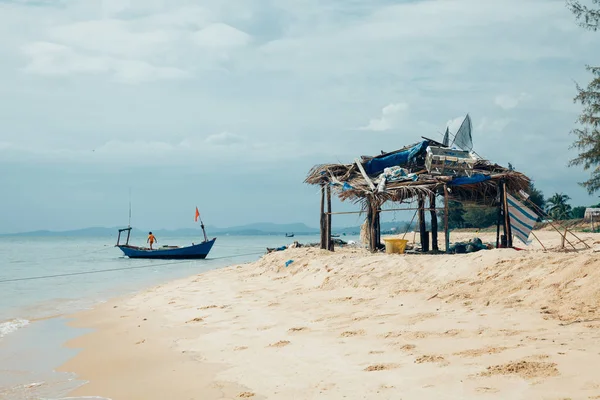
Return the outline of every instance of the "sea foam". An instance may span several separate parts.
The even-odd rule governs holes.
[[[14,319],[12,320],[11,320],[0,323],[0,338],[1,338],[25,326],[29,324],[29,321],[24,319]]]

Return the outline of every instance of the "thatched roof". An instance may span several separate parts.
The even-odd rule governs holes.
[[[329,184],[342,201],[348,200],[356,202],[362,202],[368,199],[377,203],[382,204],[387,201],[400,202],[414,198],[419,194],[441,193],[445,184],[450,188],[450,197],[454,200],[469,203],[475,203],[493,205],[498,194],[498,182],[505,181],[509,193],[527,189],[530,183],[530,179],[522,173],[506,168],[482,159],[473,160],[473,169],[469,170],[467,176],[460,177],[455,174],[433,173],[428,170],[425,163],[426,149],[433,143],[426,141],[375,157],[361,157],[361,166],[368,166],[373,160],[380,161],[390,160],[395,155],[405,155],[405,158],[396,157],[403,160],[408,156],[408,161],[396,165],[411,174],[411,179],[404,177],[403,179],[386,181],[384,189],[372,188],[356,163],[350,164],[325,164],[313,166],[304,182],[313,185]],[[372,185],[378,186],[382,178],[381,172],[376,168],[372,168],[367,174]]]

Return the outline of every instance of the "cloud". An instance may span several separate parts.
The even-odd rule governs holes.
[[[499,95],[495,97],[494,103],[501,108],[507,110],[516,108],[522,101],[526,100],[529,96],[525,93],[521,93],[521,94],[517,96],[505,95]]]
[[[154,66],[144,61],[121,59],[105,56],[92,56],[78,53],[68,46],[46,42],[36,42],[23,47],[23,53],[29,58],[29,62],[24,69],[27,73],[49,76],[69,76],[73,74],[109,74],[117,81],[130,84],[136,84],[150,81],[188,78],[188,73],[177,68]]]
[[[251,36],[244,32],[224,23],[216,23],[210,25],[199,31],[193,34],[193,41],[199,46],[212,48],[233,47],[241,47],[249,44],[251,40]]]
[[[502,133],[504,130],[512,121],[510,118],[499,118],[491,119],[484,117],[480,119],[480,123],[476,126],[477,132]]]
[[[358,128],[359,130],[372,131],[387,131],[396,127],[398,123],[406,113],[408,109],[408,104],[404,103],[393,103],[388,105],[383,108],[381,113],[381,117],[370,120],[366,126]]]
[[[209,144],[222,146],[234,144],[243,142],[245,139],[243,136],[228,132],[225,131],[220,133],[211,135],[207,137],[205,141]]]
[[[49,36],[54,41],[74,48],[88,51],[96,54],[132,58],[147,57],[168,49],[172,42],[177,39],[177,32],[166,29],[141,29],[131,22],[114,19],[100,19],[61,25],[50,29]]]
[[[14,205],[36,198],[36,185],[21,186],[26,170],[35,170],[34,179],[56,183],[41,165],[56,165],[57,179],[66,176],[64,171],[76,171],[77,177],[65,177],[66,190],[48,188],[48,197],[65,193],[93,170],[97,172],[94,188],[101,199],[127,180],[109,169],[135,171],[139,165],[152,180],[151,187],[171,185],[173,193],[190,183],[178,172],[220,168],[220,173],[206,176],[206,185],[222,191],[232,190],[230,174],[240,173],[229,164],[262,171],[243,183],[255,187],[269,181],[301,182],[311,165],[326,162],[350,162],[357,156],[394,150],[424,137],[442,138],[446,121],[468,112],[473,117],[475,150],[501,164],[510,161],[539,182],[542,190],[565,186],[575,201],[583,204],[588,195],[574,183],[585,179],[586,173],[576,168],[564,169],[569,157],[570,132],[582,107],[571,100],[577,94],[573,81],[585,84],[592,78],[582,66],[591,63],[600,42],[600,34],[579,29],[561,0],[419,0],[407,1],[375,0],[287,1],[229,0],[192,2],[188,0],[108,0],[0,1],[0,102],[0,164],[12,173],[0,176],[0,185],[14,179]],[[267,197],[277,198],[277,193],[264,192],[245,200],[248,207],[259,210]],[[348,141],[348,129],[389,133],[384,144],[370,135],[355,135]],[[0,209],[0,222],[24,220]],[[157,191],[155,200],[168,202],[169,190]],[[79,204],[63,199],[54,203],[75,209]],[[548,167],[548,153],[561,159]],[[307,188],[297,184],[292,190],[301,192]],[[314,213],[303,214],[309,223]],[[527,145],[514,147],[518,140]]]

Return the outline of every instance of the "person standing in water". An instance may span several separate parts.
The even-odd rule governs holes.
[[[153,232],[149,232],[148,238],[146,242],[150,244],[150,248],[152,251],[152,247],[154,242],[158,243],[158,242],[156,238],[152,233]]]

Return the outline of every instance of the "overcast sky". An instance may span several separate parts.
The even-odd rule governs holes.
[[[132,188],[134,225],[156,229],[192,226],[194,208],[197,204],[207,224],[228,226],[260,221],[318,223],[318,190],[301,183],[309,169],[318,162],[351,162],[357,156],[390,151],[419,140],[421,135],[440,138],[448,122],[469,112],[473,119],[475,151],[503,165],[510,161],[548,195],[560,191],[571,195],[574,206],[599,202],[576,184],[589,174],[566,166],[573,153],[567,150],[573,138],[569,133],[581,108],[573,103],[576,81],[586,85],[590,78],[584,64],[600,64],[600,34],[578,28],[562,0],[439,0],[417,1],[365,0],[128,0],[0,0],[0,233],[127,224],[128,191]],[[338,225],[353,224],[357,218],[338,219]]]

